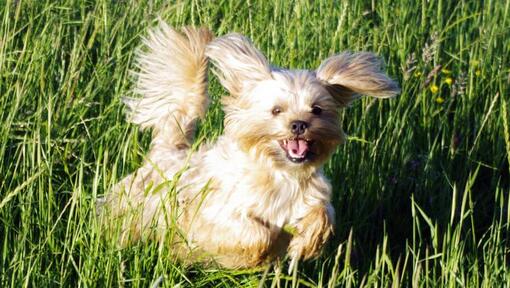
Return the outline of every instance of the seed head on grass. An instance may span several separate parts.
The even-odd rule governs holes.
[[[424,86],[427,87],[436,77],[440,71],[442,67],[442,65],[436,65],[427,75],[427,77],[424,83]]]
[[[412,74],[412,72],[418,67],[416,66],[417,60],[414,52],[410,54],[406,60],[404,71],[404,79],[409,79]]]
[[[453,97],[457,95],[459,95],[461,96],[465,94],[467,83],[467,79],[466,74],[465,72],[461,72],[452,86],[451,95]]]
[[[425,45],[422,50],[422,59],[425,64],[428,64],[432,62],[435,54],[436,54],[439,42],[439,35],[437,32],[433,32],[430,36],[429,40],[425,44]]]

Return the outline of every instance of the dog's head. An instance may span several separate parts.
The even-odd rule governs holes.
[[[229,34],[213,41],[208,47],[207,55],[214,63],[222,85],[231,93],[223,98],[225,114],[225,133],[237,142],[244,151],[258,158],[270,161],[276,166],[291,169],[321,165],[345,138],[339,120],[339,109],[348,105],[361,95],[385,98],[396,95],[399,91],[398,85],[382,72],[380,59],[371,53],[344,53],[325,59],[316,71],[301,70],[297,71],[280,69],[271,67],[265,58],[246,37],[238,34]]]

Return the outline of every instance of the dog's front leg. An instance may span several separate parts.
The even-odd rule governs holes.
[[[197,244],[208,253],[212,254],[217,262],[223,266],[229,268],[245,268],[258,266],[268,261],[271,247],[278,235],[279,231],[277,228],[265,223],[256,217],[248,216],[230,215],[232,216],[218,217],[217,222],[205,221],[195,228],[193,237]]]
[[[330,203],[323,203],[325,204],[313,207],[312,206],[305,216],[298,220],[298,221],[295,225],[295,233],[289,245],[288,250],[289,255],[294,263],[300,258],[309,259],[318,255],[321,249],[333,232],[334,211]]]

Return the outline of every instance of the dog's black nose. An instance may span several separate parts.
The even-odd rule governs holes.
[[[296,121],[291,122],[291,126],[290,126],[292,134],[300,135],[304,133],[308,127],[308,123],[307,123],[303,121],[296,120]]]

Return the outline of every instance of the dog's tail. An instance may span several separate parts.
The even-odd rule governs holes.
[[[127,97],[123,99],[128,108],[128,118],[132,123],[139,124],[142,129],[149,128],[153,129],[152,145],[160,148],[175,149],[189,148],[192,143],[197,119],[203,117],[208,106],[207,83],[207,70],[208,62],[204,52],[206,47],[213,37],[212,33],[206,29],[183,28],[181,33],[177,32],[161,20],[159,26],[150,31],[148,37],[144,39],[143,46],[137,56],[136,63],[138,71],[134,73],[137,81],[133,92],[142,98],[131,98]]]

